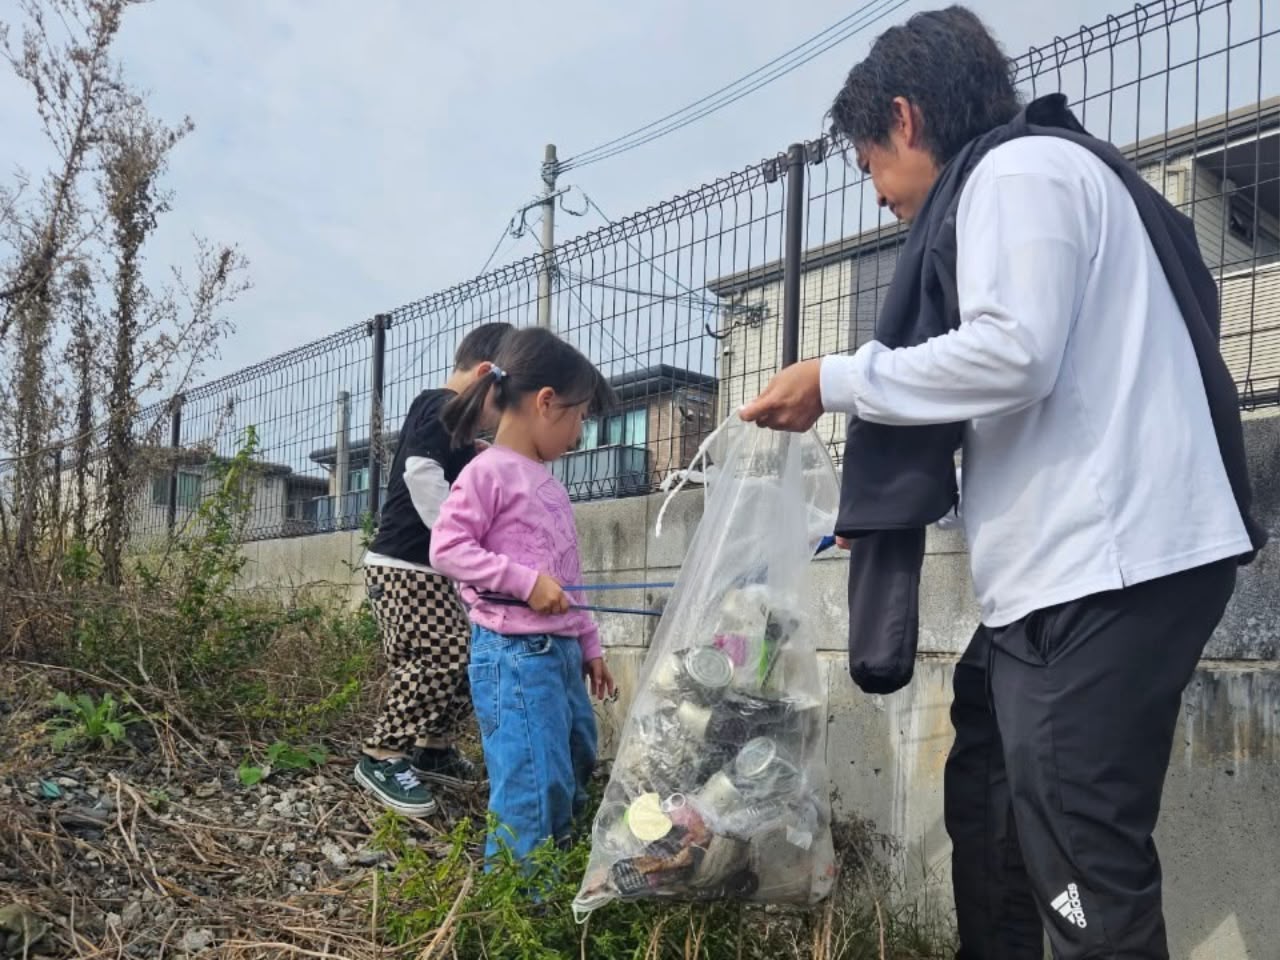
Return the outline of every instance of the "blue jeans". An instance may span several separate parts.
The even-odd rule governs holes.
[[[499,837],[518,859],[524,859],[548,837],[559,843],[569,840],[573,819],[584,811],[587,801],[586,789],[596,763],[598,732],[583,675],[581,650],[577,639],[549,635],[507,636],[473,625],[469,676],[475,712],[479,724],[490,787],[489,809],[499,823],[499,836],[489,833],[485,854],[491,865],[499,849]]]

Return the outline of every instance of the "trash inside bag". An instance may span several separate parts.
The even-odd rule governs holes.
[[[703,515],[657,630],[593,829],[591,858],[573,909],[579,919],[613,899],[723,899],[812,905],[830,893],[835,874],[825,756],[826,698],[819,672],[816,631],[824,629],[808,588],[814,549],[833,527],[840,488],[826,448],[813,434],[791,435],[750,427],[735,416],[722,428],[714,458],[717,468]]]

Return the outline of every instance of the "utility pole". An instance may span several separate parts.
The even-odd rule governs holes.
[[[349,391],[338,389],[335,407],[335,463],[332,488],[334,499],[334,519],[338,520],[344,516],[345,496],[348,490],[350,467],[350,427],[351,399]]]
[[[542,268],[539,273],[538,322],[541,327],[550,329],[551,323],[554,264],[553,257],[554,241],[554,219],[557,196],[556,185],[558,170],[557,150],[555,144],[547,144],[541,173],[544,186],[543,197],[540,204],[542,208],[541,247],[544,255]]]

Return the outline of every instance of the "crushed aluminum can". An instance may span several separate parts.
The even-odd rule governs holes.
[[[656,667],[652,680],[654,688],[670,695],[683,694],[682,698],[690,698],[705,702],[711,702],[718,698],[731,683],[734,675],[733,662],[727,653],[712,646],[701,646],[665,657]]]
[[[696,648],[688,653],[684,659],[684,671],[689,680],[702,690],[712,694],[719,693],[729,686],[733,678],[734,672],[733,662],[727,653],[714,647],[705,646]]]

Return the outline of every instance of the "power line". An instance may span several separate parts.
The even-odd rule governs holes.
[[[512,217],[503,229],[498,238],[490,254],[476,276],[481,276],[485,274],[497,255],[503,243],[513,231],[516,218]]]
[[[560,273],[579,284],[591,286],[617,293],[646,299],[653,302],[681,302],[693,307],[697,307],[706,311],[722,309],[723,305],[692,292],[681,290],[674,292],[665,292],[626,286],[622,284],[592,277],[566,269],[560,269]]]
[[[705,96],[677,110],[621,136],[591,148],[564,162],[562,170],[597,153],[606,151],[640,134],[646,133],[693,110],[726,93],[730,93],[746,82],[756,77],[785,60],[801,52],[858,16],[865,10],[864,6],[752,71]]]
[[[594,313],[574,286],[570,285],[567,288],[577,300],[590,319],[600,327],[601,331],[612,339],[615,345],[622,353],[623,359],[629,355],[625,346],[599,317]],[[589,331],[592,324],[588,324],[586,328]]]
[[[804,65],[902,7],[909,0],[871,0],[857,10],[758,68],[717,90],[661,118],[613,139],[584,151],[560,164],[559,173],[609,159],[666,136],[732,104]]]
[[[682,323],[678,323],[672,332],[673,338],[678,339],[682,329],[689,330],[697,320],[702,320],[705,326],[707,315],[724,311],[732,315],[739,308],[719,300],[713,300],[668,273],[651,258],[646,258],[642,250],[627,237],[623,241],[653,269],[677,288],[677,292],[670,293],[641,289],[586,276],[562,269],[561,273],[580,284],[589,285],[630,296],[648,299],[650,308],[657,303],[672,302],[690,307],[690,316]],[[593,209],[607,223],[611,224],[615,222],[582,187],[578,186],[589,209]],[[666,331],[659,330],[648,338],[643,345],[637,345],[637,354],[652,349],[656,340],[660,345]],[[699,316],[695,316],[695,311],[701,311]]]
[[[665,278],[691,295],[695,295],[693,289],[674,278],[654,262],[652,258],[648,258],[650,265]],[[583,195],[589,207],[595,210],[597,214],[609,224],[615,223],[586,191],[582,190]],[[625,238],[628,245],[640,258],[645,259],[643,252],[630,238]]]
[[[459,303],[434,334],[426,338],[413,356],[399,366],[394,374],[386,381],[390,384],[397,383],[405,372],[419,361],[425,352],[433,346],[446,331],[450,330],[460,308]],[[494,261],[505,240],[510,238],[516,241],[508,248],[507,254],[517,245],[520,237],[528,233],[540,223],[541,217],[528,225],[522,221],[517,228],[517,219],[514,215],[504,229],[487,260],[476,276],[483,276]]]

